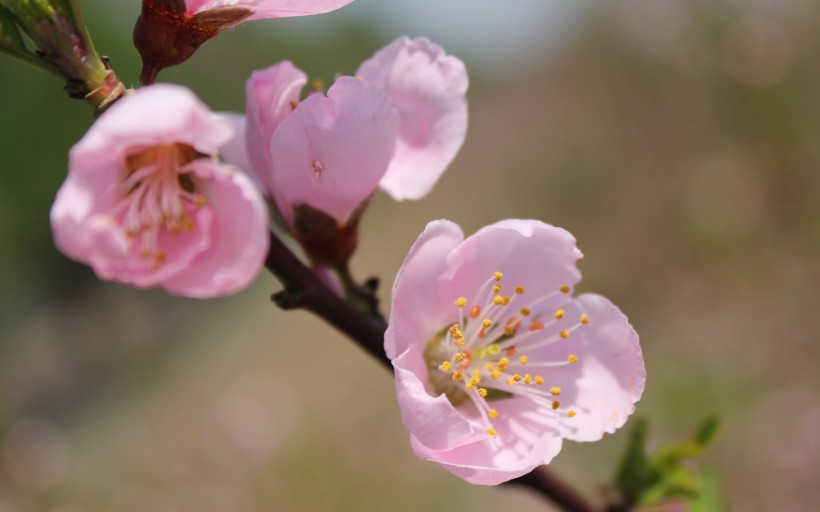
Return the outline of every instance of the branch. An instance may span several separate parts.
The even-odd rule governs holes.
[[[304,265],[301,261],[275,234],[271,233],[269,253],[266,262],[266,268],[282,282],[284,290],[274,295],[273,300],[283,310],[304,309],[315,314],[342,332],[392,372],[392,365],[383,350],[383,338],[386,325],[382,319],[367,317],[340,297],[319,279],[313,271]],[[549,470],[542,466],[523,476],[510,481],[506,484],[527,487],[569,512],[597,512],[596,508],[587,501],[580,493],[558,478]]]

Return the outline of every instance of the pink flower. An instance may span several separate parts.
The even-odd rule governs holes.
[[[134,42],[143,60],[142,84],[152,84],[161,69],[179,64],[191,57],[202,44],[223,30],[248,20],[301,16],[326,13],[347,5],[354,0],[143,0],[141,13],[134,28]]]
[[[318,100],[314,94],[299,104],[300,95],[308,77],[288,61],[251,74],[247,84],[247,109],[246,142],[252,168],[286,214],[296,196],[310,196],[315,202],[310,204],[340,219],[354,210],[375,191],[378,185],[396,199],[420,198],[430,190],[460,148],[466,133],[467,113],[466,94],[468,79],[463,63],[424,38],[411,40],[403,36],[383,49],[359,68],[357,75],[366,85],[359,85],[357,94],[337,92],[333,99],[334,89],[353,90],[351,79],[343,76],[329,92],[330,104],[344,107],[345,111],[335,116],[340,120],[330,124],[331,114],[317,115]],[[322,146],[337,155],[356,155],[355,165],[324,171],[314,169],[314,156],[307,153],[317,147],[319,124],[325,138],[335,134]],[[356,118],[362,122],[370,115],[372,126],[367,128],[342,122],[342,113],[352,119],[357,110]],[[388,127],[392,122],[391,105],[398,113],[398,128]],[[297,130],[305,134],[318,133],[312,140],[293,135]],[[333,189],[329,186],[332,174],[338,178]],[[318,164],[327,169],[329,162],[320,158]],[[325,199],[319,200],[317,194],[326,195]]]
[[[51,221],[57,247],[71,258],[90,265],[101,279],[118,281],[140,287],[161,286],[173,294],[202,298],[235,293],[248,285],[261,269],[268,247],[267,216],[263,198],[248,177],[215,159],[219,148],[233,137],[231,125],[213,114],[186,88],[168,85],[144,87],[119,101],[97,120],[84,137],[71,149],[68,177],[59,191],[51,212]]]
[[[575,263],[581,256],[570,233],[537,221],[509,220],[488,226],[465,240],[459,226],[444,220],[431,222],[412,247],[395,281],[389,327],[385,335],[385,351],[394,364],[396,388],[402,418],[411,435],[411,446],[418,457],[437,462],[452,473],[474,484],[494,485],[520,476],[551,460],[561,448],[562,440],[593,441],[623,425],[644,390],[645,371],[637,335],[623,314],[605,298],[589,294],[572,297],[573,286],[581,279]]]

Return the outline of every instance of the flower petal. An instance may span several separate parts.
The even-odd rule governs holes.
[[[468,77],[464,65],[459,59],[445,54],[443,49],[425,38],[411,39],[401,37],[364,62],[357,71],[357,75],[380,87],[390,96],[400,113],[399,137],[395,155],[380,185],[393,199],[418,199],[429,192],[461,147],[467,131],[467,110],[466,91],[468,87]]]
[[[562,387],[560,400],[563,410],[574,409],[576,417],[563,419],[558,425],[565,438],[576,441],[594,441],[600,439],[604,433],[611,433],[622,426],[635,409],[634,405],[640,398],[644,389],[646,374],[637,334],[621,311],[604,297],[592,294],[583,294],[564,306],[567,318],[574,322],[585,312],[589,318],[589,323],[576,330],[565,342],[548,347],[538,354],[532,354],[531,359],[565,360],[569,352],[578,356],[578,364],[549,369],[544,375],[548,385]]]
[[[505,220],[483,228],[468,238],[448,256],[449,272],[441,278],[447,282],[446,291],[454,299],[459,296],[475,297],[486,281],[497,271],[504,275],[502,292],[514,297],[513,288],[520,285],[525,287],[525,294],[519,300],[530,302],[536,298],[553,296],[540,302],[541,307],[549,309],[556,308],[567,300],[567,295],[557,293],[561,286],[573,287],[581,278],[575,262],[583,256],[575,245],[575,238],[565,230],[535,220]]]
[[[290,17],[320,14],[333,11],[350,3],[354,0],[186,0],[189,13],[196,13],[219,7],[241,7],[249,9],[255,13],[246,20]]]
[[[196,298],[205,298],[231,294],[243,289],[257,276],[263,265],[269,245],[266,208],[264,200],[250,178],[230,167],[207,163],[197,163],[197,171],[209,173],[209,179],[202,181],[202,191],[209,201],[207,208],[213,209],[215,218],[210,235],[210,248],[190,264],[184,271],[162,284],[169,292]]]
[[[469,443],[486,436],[480,424],[469,420],[455,408],[444,394],[434,397],[429,394],[424,384],[427,380],[427,370],[418,347],[413,346],[393,360],[397,396],[402,419],[406,427],[419,442],[430,449],[436,450],[449,449]]]
[[[528,473],[541,464],[549,463],[560,451],[562,444],[561,434],[555,429],[543,427],[536,423],[532,423],[525,417],[512,417],[503,413],[492,423],[498,434],[496,438],[489,438],[485,432],[483,440],[446,450],[437,451],[426,446],[411,435],[411,446],[418,457],[439,463],[448,471],[472,484],[481,485],[497,485]]]
[[[271,153],[275,155],[273,182],[274,197],[286,221],[292,221],[292,206],[306,204],[327,214],[342,222],[372,194],[387,168],[395,148],[397,114],[388,97],[376,88],[355,78],[341,76],[329,90],[327,97],[317,94],[310,96],[283,120],[272,136]]]
[[[70,150],[70,173],[82,173],[92,175],[94,180],[113,181],[120,178],[125,171],[123,155],[151,146],[171,142],[187,144],[204,154],[216,154],[221,146],[230,140],[233,135],[233,130],[229,123],[215,115],[188,89],[182,86],[163,84],[157,84],[141,88],[111,106],[92,126],[81,140]]]
[[[389,326],[385,334],[385,350],[388,357],[392,359],[402,353],[412,344],[422,347],[428,340],[425,338],[443,327],[449,314],[439,306],[437,285],[438,279],[447,269],[447,255],[463,241],[463,233],[456,224],[445,220],[430,221],[412,246],[394,281]]]
[[[273,186],[273,157],[270,149],[273,133],[285,117],[291,113],[298,102],[302,89],[307,81],[307,76],[289,61],[284,61],[276,65],[252,73],[246,84],[247,108],[246,106],[247,121],[244,132],[247,151],[252,171],[264,186],[268,194],[272,194]]]

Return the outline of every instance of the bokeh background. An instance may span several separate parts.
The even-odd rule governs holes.
[[[434,193],[420,202],[397,204],[378,196],[365,218],[355,268],[358,276],[380,275],[386,293],[407,249],[428,220],[449,217],[469,232],[505,217],[537,218],[571,230],[585,254],[581,290],[602,292],[623,308],[641,335],[650,380],[637,412],[651,420],[653,444],[687,435],[703,417],[715,413],[723,419],[723,434],[703,462],[719,474],[731,510],[801,512],[820,507],[820,61],[820,3],[809,0],[519,0],[498,4],[473,0],[357,0],[352,6],[324,17],[251,22],[210,42],[187,64],[164,73],[160,79],[189,85],[216,110],[243,110],[245,78],[251,71],[287,58],[325,82],[354,71],[361,61],[400,34],[429,36],[465,61],[471,73],[469,138]],[[47,211],[66,171],[66,153],[93,121],[86,105],[67,99],[56,80],[13,61],[0,60],[0,512],[90,512],[373,511],[549,509],[521,490],[475,488],[412,456],[395,404],[390,375],[355,346],[308,314],[279,312],[268,300],[278,284],[268,274],[239,296],[204,302],[98,282],[87,268],[64,259],[52,246]],[[139,1],[83,0],[95,40],[125,82],[135,83],[140,64],[129,40]],[[551,468],[592,495],[609,479],[627,433],[621,432],[593,445],[568,443]]]

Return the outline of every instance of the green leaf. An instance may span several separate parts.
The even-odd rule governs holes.
[[[716,471],[710,468],[702,471],[699,478],[699,482],[701,491],[699,497],[691,502],[689,512],[725,512],[727,508],[724,501],[719,480]]]
[[[650,505],[656,505],[672,499],[680,498],[681,499],[691,500],[697,498],[700,494],[700,488],[697,476],[692,470],[684,466],[678,466],[673,469],[663,474],[650,486],[644,489],[641,495],[638,503],[645,506]]]
[[[675,466],[683,460],[695,458],[704,452],[715,439],[719,430],[719,422],[717,418],[713,417],[709,417],[700,425],[695,434],[691,440],[667,445],[658,450],[653,456],[651,464],[658,468]]]
[[[634,421],[630,435],[630,439],[623,457],[616,474],[615,483],[616,487],[622,494],[626,503],[633,504],[637,502],[645,487],[650,484],[653,477],[646,453],[646,443],[648,431],[648,421],[643,418],[638,418]]]
[[[12,14],[6,9],[0,6],[0,46],[12,50],[21,51],[25,51],[25,45],[15,24],[15,20]]]

